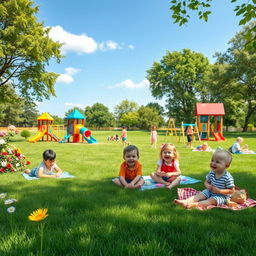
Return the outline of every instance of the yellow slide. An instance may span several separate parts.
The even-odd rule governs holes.
[[[37,132],[32,138],[28,139],[29,142],[36,142],[40,140],[44,135],[46,131],[47,130],[40,131],[39,129]]]

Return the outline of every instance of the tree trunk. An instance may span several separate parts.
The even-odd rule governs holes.
[[[252,113],[256,110],[256,106],[252,106],[252,104],[250,100],[248,103],[248,108],[244,122],[244,124],[242,132],[246,132],[248,127],[250,116],[251,118]]]

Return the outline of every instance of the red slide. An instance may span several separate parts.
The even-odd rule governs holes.
[[[222,133],[216,132],[217,133],[213,132],[212,133],[216,141],[223,141],[226,139],[220,134]]]

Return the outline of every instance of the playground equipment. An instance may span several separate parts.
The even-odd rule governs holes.
[[[193,139],[194,140],[198,139],[197,140],[201,141],[200,135],[199,132],[197,125],[198,124],[191,124],[183,123],[182,121],[181,128],[176,127],[175,125],[175,121],[173,118],[169,118],[168,122],[168,126],[166,132],[166,136],[172,136],[172,135],[176,137],[176,141],[180,142],[181,141],[181,137],[184,144],[186,144],[186,140],[185,131],[188,126],[192,126],[194,130]]]
[[[85,119],[85,118],[79,111],[75,109],[74,111],[65,118],[67,121],[67,133],[63,139],[64,140],[59,141],[60,143],[69,142],[67,143],[71,142],[71,137],[73,138],[72,142],[75,143],[80,142],[84,142],[85,139],[88,143],[97,143],[97,140],[91,136],[91,131],[84,127]]]
[[[53,123],[54,119],[48,113],[44,113],[37,118],[38,122],[38,129],[37,133],[31,138],[27,140],[30,142],[36,142],[40,140],[45,141],[43,140],[50,141],[58,141],[60,140],[53,132],[50,128],[50,125]]]
[[[196,106],[196,110],[195,117],[196,115],[197,124],[200,134],[201,140],[209,140],[224,141],[225,139],[223,136],[223,117],[225,114],[224,107],[223,103],[197,103]],[[213,139],[211,139],[211,132],[213,136]]]

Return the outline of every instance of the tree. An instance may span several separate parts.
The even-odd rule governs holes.
[[[28,101],[25,100],[22,110],[22,112],[20,115],[21,121],[15,125],[19,126],[17,127],[32,127],[37,126],[37,118],[39,114],[35,103]]]
[[[37,21],[36,14],[38,11],[38,7],[33,6],[33,1],[29,0],[2,0],[0,3],[0,83],[0,94],[5,95],[5,84],[9,83],[9,85],[18,90],[19,95],[30,99],[41,100],[44,98],[49,99],[50,95],[55,96],[54,84],[58,75],[52,72],[46,72],[46,66],[53,57],[59,62],[61,57],[60,50],[61,44],[53,41],[48,36],[50,29],[44,28],[43,24]]]
[[[56,115],[52,115],[51,113],[51,115],[54,120],[54,125],[63,125],[65,123],[64,119]]]
[[[250,52],[244,50],[244,41],[243,36],[245,31],[247,28],[246,26],[243,31],[237,34],[230,42],[230,46],[224,54],[217,53],[217,65],[224,67],[223,72],[215,72],[215,77],[221,82],[218,87],[220,92],[224,96],[229,96],[227,97],[243,104],[245,114],[243,127],[243,131],[246,131],[251,118],[256,110],[256,53]]]
[[[110,113],[108,107],[107,107],[100,103],[95,103],[92,107],[88,106],[85,109],[86,121],[88,126],[93,127],[109,127],[113,125],[114,123],[114,117],[112,113]]]
[[[135,112],[137,111],[139,107],[137,103],[133,101],[129,101],[126,99],[124,100],[114,108],[114,112],[116,116],[117,120],[119,120],[122,116],[124,114],[130,112]]]
[[[199,19],[202,19],[207,22],[208,18],[211,13],[210,9],[212,0],[206,0],[202,1],[196,0],[172,0],[170,9],[172,12],[172,18],[174,19],[174,23],[178,23],[180,26],[186,24],[190,18],[189,11],[196,11],[198,15]],[[237,5],[234,10],[237,16],[242,16],[242,19],[240,20],[239,25],[246,25],[251,21],[255,20],[256,16],[256,4],[255,0],[253,0],[253,4],[249,1],[245,1],[241,5]],[[256,49],[256,22],[254,22],[251,27],[244,36],[246,43],[244,46],[247,46],[247,49],[252,49],[252,48]],[[231,0],[232,3],[235,3],[239,0]]]
[[[173,117],[178,121],[192,122],[194,115],[195,103],[198,101],[202,101],[206,98],[207,92],[204,82],[205,76],[209,68],[209,61],[203,54],[194,52],[188,49],[184,49],[182,52],[171,52],[167,51],[167,53],[160,62],[154,62],[152,68],[148,72],[148,76],[147,77],[150,83],[150,89],[152,94],[155,98],[160,99],[164,96],[167,98],[166,102],[169,116]]]
[[[3,126],[15,125],[23,120],[20,116],[24,111],[23,110],[25,102],[25,100],[16,94],[14,89],[10,86],[7,84],[3,86],[6,93],[4,98],[2,94],[1,96],[0,109],[0,125]]]
[[[156,125],[158,128],[162,123],[163,125],[164,121],[162,117],[156,109],[154,108],[149,107],[141,106],[138,111],[139,117],[139,122],[138,124],[140,128],[145,129],[149,129],[152,125]]]
[[[133,127],[137,127],[139,123],[139,116],[138,112],[128,112],[124,113],[120,119],[120,122],[122,126]]]

